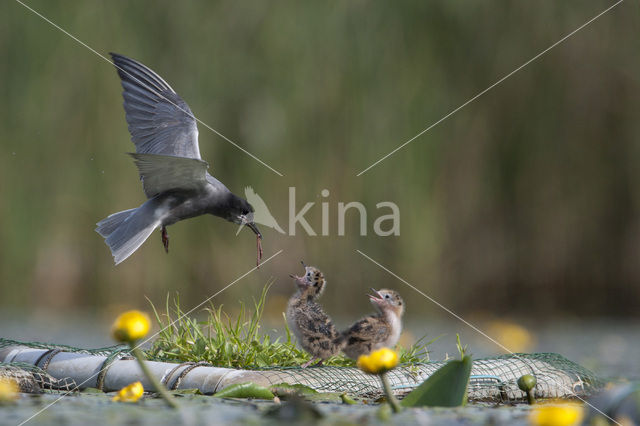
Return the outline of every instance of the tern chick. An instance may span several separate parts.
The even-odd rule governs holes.
[[[302,365],[303,369],[319,358],[318,366],[328,358],[340,352],[342,345],[342,339],[331,319],[317,302],[318,299],[326,287],[326,281],[322,272],[314,267],[302,265],[305,267],[305,276],[290,275],[295,279],[298,288],[296,293],[290,298],[287,309],[287,319],[289,327],[294,333],[303,349],[312,356],[311,360]]]
[[[371,289],[374,293],[369,296],[371,302],[378,311],[378,313],[363,318],[355,323],[348,329],[342,333],[344,344],[343,352],[350,358],[356,359],[361,355],[366,354],[383,347],[391,347],[395,346],[400,336],[402,329],[402,324],[401,319],[404,312],[404,302],[400,296],[396,291],[385,289],[379,290]]]

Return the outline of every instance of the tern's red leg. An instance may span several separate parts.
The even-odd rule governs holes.
[[[168,253],[169,249],[169,237],[165,226],[162,226],[162,242],[166,253]]]

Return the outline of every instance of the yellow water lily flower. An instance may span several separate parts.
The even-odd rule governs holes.
[[[144,388],[140,381],[137,381],[121,389],[112,399],[112,401],[121,402],[135,402],[139,400],[142,396],[144,392]]]
[[[372,352],[368,355],[361,355],[358,359],[357,366],[363,371],[370,374],[381,374],[394,368],[398,363],[398,354],[393,350],[385,347]]]
[[[123,313],[116,319],[112,327],[112,335],[115,340],[121,342],[132,342],[146,336],[150,328],[150,318],[143,312],[135,310],[131,310]]]
[[[584,415],[582,406],[574,403],[562,403],[558,404],[551,404],[537,405],[532,411],[529,418],[532,425],[539,426],[570,426],[580,424]]]
[[[19,391],[20,391],[18,383],[15,380],[7,378],[0,378],[0,404],[2,403],[11,402],[15,400],[19,397]]]

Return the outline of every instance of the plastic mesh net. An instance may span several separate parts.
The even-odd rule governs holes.
[[[469,399],[473,401],[504,402],[524,400],[527,396],[517,386],[517,379],[525,374],[533,374],[537,380],[535,394],[537,398],[567,398],[588,396],[603,386],[603,381],[590,371],[558,354],[552,353],[542,353],[526,354],[521,353],[473,360],[468,392]],[[351,395],[369,398],[375,398],[382,395],[379,379],[375,376],[366,374],[353,367],[325,367],[303,369],[295,367],[252,370],[251,375],[273,385],[285,382],[302,384],[322,392],[345,392]],[[444,365],[445,361],[402,365],[387,374],[395,394],[401,396],[413,390],[438,369]],[[68,390],[76,385],[63,378],[53,378],[41,369],[30,365],[20,365],[0,362],[0,376],[13,374],[15,378],[30,375],[41,388]],[[44,349],[84,353],[105,356],[109,362],[127,354],[125,348],[121,346],[95,349],[81,349],[63,345],[54,345],[38,343],[26,343],[0,338],[0,348],[11,346],[26,346]]]
[[[60,378],[56,378],[47,373],[46,368],[41,368],[35,365],[18,362],[0,362],[0,378],[7,378],[15,380],[18,384],[22,392],[29,393],[36,393],[43,390],[64,391],[73,391],[78,390],[77,384],[73,379],[65,377]],[[60,351],[76,353],[83,353],[93,355],[106,356],[108,360],[113,360],[117,357],[123,354],[128,355],[128,347],[123,345],[116,345],[102,348],[92,349],[84,349],[66,345],[36,342],[23,342],[4,338],[0,338],[0,349],[13,346],[22,346],[34,348],[45,349],[49,351]]]
[[[477,401],[511,401],[524,400],[527,395],[518,388],[517,379],[525,374],[533,374],[537,380],[535,395],[539,398],[566,398],[587,396],[602,386],[603,382],[595,374],[575,363],[555,353],[537,353],[533,354],[515,354],[474,360],[468,389],[469,399]],[[336,367],[302,369],[294,368],[265,370],[256,372],[262,375],[272,384],[291,381],[292,376],[299,383],[309,386],[319,391],[334,392],[346,392],[365,397],[375,397],[381,395],[380,383],[377,377],[366,374],[355,368]],[[443,361],[400,366],[387,374],[395,394],[403,395],[414,389],[438,369],[444,365]]]
[[[44,390],[67,391],[72,391],[78,389],[75,381],[69,378],[65,378],[57,379],[50,375],[45,371],[33,365],[18,362],[12,363],[6,363],[0,362],[0,378],[13,379],[18,385],[21,392],[30,393],[38,393]]]

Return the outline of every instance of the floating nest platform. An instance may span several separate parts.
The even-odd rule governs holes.
[[[18,380],[24,392],[33,392],[42,389],[69,391],[97,388],[106,392],[118,390],[134,381],[141,381],[145,388],[152,387],[140,370],[138,365],[123,346],[88,350],[61,345],[19,342],[0,338],[0,377],[8,376]],[[323,366],[306,368],[292,367],[254,370],[215,367],[205,363],[176,363],[148,361],[150,371],[170,389],[198,389],[205,394],[213,394],[232,384],[251,382],[268,387],[283,383],[305,385],[320,392],[342,392],[363,398],[377,398],[383,394],[378,378],[364,373],[356,368]],[[558,354],[552,353],[521,354],[523,353],[473,360],[468,395],[470,401],[511,402],[523,400],[527,397],[517,386],[517,379],[526,373],[537,377],[536,398],[585,398],[601,388],[604,382],[590,371]],[[395,395],[402,397],[418,386],[446,362],[445,361],[401,365],[387,374]]]

